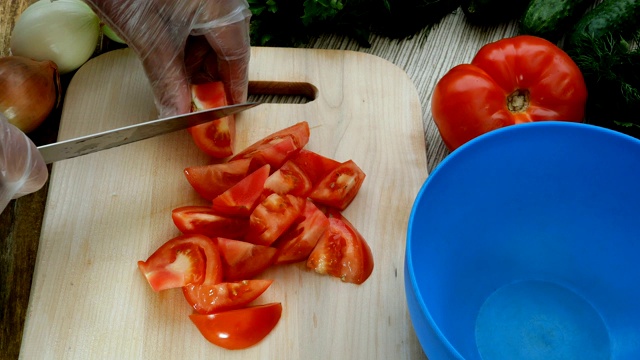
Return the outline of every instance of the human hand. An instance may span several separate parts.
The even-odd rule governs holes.
[[[21,130],[9,123],[5,116],[0,113],[0,212],[4,209],[11,200],[36,191],[40,189],[45,183],[48,177],[48,170],[45,163],[36,146]]]
[[[191,82],[222,80],[233,104],[246,101],[248,81],[248,67],[250,54],[249,23],[251,14],[247,0],[86,0],[102,20],[116,32],[140,58],[153,90],[156,105],[162,118],[191,111],[191,98],[189,86]]]

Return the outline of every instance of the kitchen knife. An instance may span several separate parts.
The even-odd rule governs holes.
[[[256,101],[240,104],[232,105],[199,111],[150,121],[89,135],[45,145],[37,147],[47,164],[123,145],[194,126],[237,113],[259,105]]]

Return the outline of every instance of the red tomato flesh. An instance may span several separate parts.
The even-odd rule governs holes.
[[[276,249],[272,247],[252,244],[244,241],[222,238],[213,239],[218,247],[221,257],[223,272],[223,278],[227,281],[236,281],[253,278],[261,273],[273,264],[276,253]]]
[[[218,237],[239,238],[245,235],[249,226],[249,219],[246,217],[233,217],[221,215],[210,207],[204,206],[185,206],[177,208],[172,211],[172,219],[177,228],[184,234],[201,234],[213,238]]]
[[[226,282],[210,285],[188,285],[183,288],[183,293],[188,303],[197,312],[201,314],[209,314],[241,308],[246,306],[257,298],[272,284],[273,280],[244,280],[237,282]]]
[[[269,164],[263,166],[249,175],[217,197],[213,199],[212,204],[213,210],[219,213],[232,216],[249,216],[255,207],[263,192],[265,182],[269,176],[270,170]]]
[[[190,184],[199,195],[205,199],[210,201],[214,198],[230,188],[244,178],[249,173],[249,167],[251,163],[251,159],[240,160],[231,162],[191,167],[187,167],[184,171],[185,176]]]
[[[276,259],[274,264],[284,264],[297,262],[306,260],[322,235],[329,228],[329,221],[325,214],[316,207],[311,201],[307,200],[304,211],[287,232],[280,236],[274,245],[278,250]]]
[[[300,149],[295,144],[295,140],[290,136],[273,139],[269,142],[258,148],[254,151],[239,155],[243,156],[234,161],[242,159],[251,159],[250,172],[267,164],[271,165],[274,170],[281,167],[287,160],[289,158],[297,153]]]
[[[254,210],[250,217],[249,229],[244,239],[246,241],[259,245],[269,246],[294,223],[305,207],[306,199],[287,194],[281,195],[274,193],[265,198]]]
[[[321,204],[336,208],[343,211],[354,199],[362,185],[366,176],[364,172],[351,160],[341,164],[322,179],[309,196],[313,200]]]
[[[264,188],[267,193],[277,193],[281,195],[288,194],[301,197],[305,197],[312,191],[312,184],[307,176],[296,164],[291,161],[287,161],[277,170],[267,178],[265,183]]]
[[[145,261],[139,261],[138,266],[154,291],[158,291],[185,286],[191,284],[201,284],[209,282],[220,282],[222,278],[222,267],[219,252],[214,242],[209,238],[203,235],[183,235],[169,240],[161,246]]]
[[[280,320],[282,312],[282,306],[279,302],[270,304],[260,305],[208,315],[196,314],[189,315],[191,320],[208,341],[218,346],[231,350],[245,349],[254,345],[261,341],[270,333]]]
[[[196,145],[207,155],[217,158],[224,158],[233,155],[233,142],[235,135],[235,117],[233,115],[192,127],[188,129]],[[221,82],[208,82],[210,83],[194,84],[191,85],[192,102],[192,111],[209,109],[228,105],[224,84]]]
[[[331,172],[339,166],[340,162],[303,148],[298,154],[290,160],[299,167],[307,176],[313,185],[317,184]]]
[[[290,158],[298,153],[308,142],[310,134],[309,126],[307,122],[301,122],[294,125],[276,132],[256,142],[243,150],[232,157],[230,161],[242,159],[252,159],[251,169],[259,168],[265,164],[270,164],[273,171],[279,168]]]
[[[322,235],[307,261],[307,267],[320,274],[330,275],[339,278],[344,282],[359,284],[363,283],[372,273],[374,265],[373,257],[370,248],[360,233],[339,212],[335,211],[330,213],[328,230]]]

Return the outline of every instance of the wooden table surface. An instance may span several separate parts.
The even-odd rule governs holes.
[[[442,142],[431,116],[430,101],[433,89],[439,78],[455,65],[468,62],[483,44],[517,34],[517,27],[513,22],[492,27],[477,27],[467,23],[462,12],[458,10],[446,16],[437,26],[422,31],[409,39],[397,40],[373,36],[370,48],[360,47],[357,42],[345,37],[325,35],[313,40],[305,46],[310,48],[351,50],[360,51],[382,57],[404,70],[413,81],[420,97],[423,115],[424,135],[427,151],[427,167],[430,172],[448,155],[448,151]],[[48,189],[46,184],[40,191],[12,201],[0,215],[0,304],[2,308],[0,312],[0,358],[13,359],[18,358],[34,267],[39,241],[41,226]],[[10,55],[9,46],[11,31],[17,17],[29,4],[31,0],[4,0],[0,5],[0,56]],[[56,109],[41,127],[29,136],[38,145],[54,142],[56,138],[61,109]],[[63,78],[63,85],[68,84],[71,74]]]

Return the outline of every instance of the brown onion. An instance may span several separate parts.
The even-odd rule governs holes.
[[[35,61],[28,58],[17,56],[0,57],[0,110],[11,123],[26,133],[31,132],[41,124],[58,104],[60,93],[60,79],[56,64],[51,61]]]

